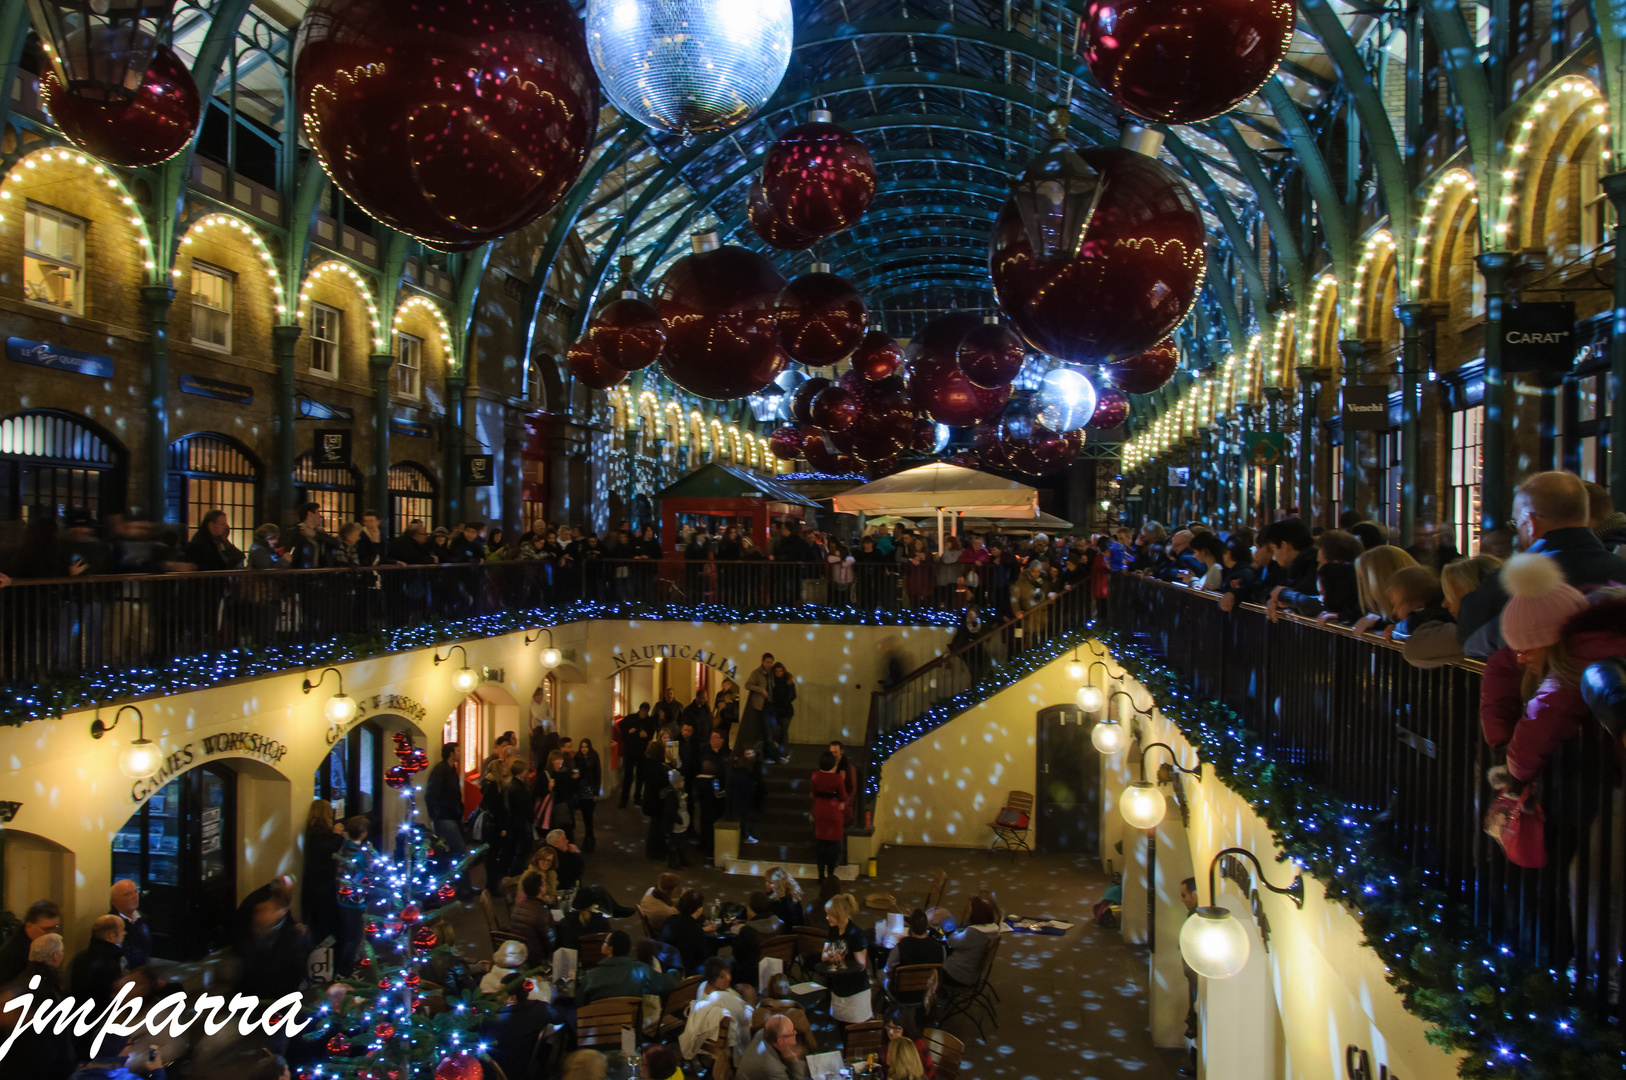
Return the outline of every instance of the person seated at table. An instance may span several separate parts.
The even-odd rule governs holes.
[[[768,981],[766,992],[760,996],[754,1006],[752,1025],[753,1030],[762,1028],[770,1016],[780,1015],[790,1019],[804,1048],[809,1052],[817,1051],[817,1044],[805,1011],[795,998],[789,978],[783,974],[777,974]]]
[[[891,1008],[886,1015],[883,1046],[880,1061],[890,1069],[891,1065],[888,1059],[891,1046],[895,1040],[904,1040],[914,1045],[925,1079],[931,1080],[935,1072],[935,1065],[923,1036],[917,1008],[903,1006]]]
[[[950,951],[943,967],[943,980],[958,986],[969,987],[977,985],[984,956],[989,946],[999,935],[999,918],[991,902],[981,896],[974,896],[970,902],[967,925],[947,938]]]
[[[656,972],[653,967],[632,957],[632,940],[626,932],[617,930],[610,933],[603,944],[603,959],[581,976],[578,982],[576,998],[579,1007],[601,999],[624,996],[641,998],[646,995],[663,996],[676,987],[683,977],[678,971]]]
[[[886,1077],[890,1080],[926,1080],[927,1075],[922,1060],[915,1044],[906,1038],[899,1037],[892,1040],[883,1047],[883,1059],[886,1063]]]
[[[542,888],[539,894],[540,899],[551,908],[557,904],[559,896],[558,877],[560,851],[544,840],[532,854],[526,867],[518,876],[502,879],[505,890],[512,886],[510,893],[516,900],[522,895],[521,888],[525,874],[536,873],[542,878]]]
[[[493,954],[489,967],[480,982],[479,989],[482,994],[494,994],[500,991],[507,977],[535,964],[530,960],[528,948],[524,943],[516,940],[505,940],[498,947]]]
[[[768,893],[754,892],[747,897],[745,919],[736,929],[733,956],[739,981],[753,986],[757,984],[762,940],[787,932],[781,919],[775,914]]]
[[[678,873],[666,872],[659,876],[656,884],[649,889],[639,901],[638,910],[643,917],[651,934],[659,934],[666,919],[677,914],[676,899],[681,895],[682,881]]]
[[[685,1076],[676,1052],[668,1045],[657,1043],[651,1043],[644,1048],[640,1057],[638,1077],[642,1080],[685,1080]]]
[[[601,885],[585,884],[582,880],[585,864],[581,853],[561,829],[554,829],[547,834],[544,842],[558,852],[556,873],[557,889],[563,892],[574,890],[592,895],[602,910],[617,919],[630,918],[635,912],[634,908],[622,905]]]
[[[558,923],[555,929],[555,941],[558,948],[578,949],[582,936],[609,932],[612,928],[610,920],[600,912],[597,899],[586,890],[576,892],[573,902],[573,911]]]
[[[805,1060],[806,1052],[798,1042],[798,1034],[788,1018],[781,1015],[771,1015],[744,1052],[736,1080],[805,1080],[808,1074]]]
[[[426,963],[422,973],[423,977],[443,987],[454,997],[466,991],[478,991],[481,974],[489,968],[489,962],[481,961],[472,969],[457,952],[455,932],[449,919],[437,918],[428,925],[436,936],[437,944]]]
[[[741,1055],[750,1042],[755,989],[747,982],[735,987],[729,960],[719,957],[714,957],[706,962],[703,971],[704,982],[691,1009],[687,1023],[679,1039],[679,1048],[686,1060],[694,1059],[704,1043],[716,1037],[723,1017],[730,1018],[730,1052],[733,1063],[737,1065]]]
[[[598,1050],[586,1049],[572,1052],[565,1057],[559,1076],[559,1080],[606,1080],[608,1072],[608,1061],[604,1054]]]
[[[559,1015],[549,1003],[536,999],[525,985],[533,980],[522,974],[512,974],[503,979],[500,991],[505,1000],[501,1008],[488,1022],[484,1032],[487,1055],[501,1067],[504,1075],[510,1078],[527,1078],[539,1075],[533,1068],[533,1056],[544,1033],[559,1023]]]
[[[708,935],[715,933],[715,925],[703,923],[704,913],[704,897],[697,891],[692,889],[683,893],[677,903],[677,914],[667,919],[661,928],[659,940],[677,950],[687,971],[698,972],[717,947]]]
[[[885,965],[885,971],[890,975],[897,967],[924,964],[942,965],[945,961],[947,951],[943,942],[930,935],[931,925],[923,909],[916,908],[909,915],[906,923],[907,933],[890,952]],[[895,995],[899,1001],[913,1005],[920,1004],[924,997],[920,991],[909,991]]]
[[[831,1017],[841,1024],[861,1023],[873,1018],[867,961],[869,938],[856,921],[859,910],[857,899],[851,893],[841,893],[831,899],[826,908],[828,930],[820,963],[816,969],[831,994]]]
[[[792,932],[806,921],[800,884],[785,867],[776,867],[766,876],[766,892],[772,899],[773,910],[783,924],[787,933]]]
[[[537,872],[530,872],[523,877],[520,884],[522,897],[510,915],[511,931],[525,942],[531,956],[539,958],[552,955],[553,950],[551,942],[554,922],[552,909],[542,897],[544,879]]]

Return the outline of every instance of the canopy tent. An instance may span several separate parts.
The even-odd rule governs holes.
[[[1072,523],[1050,514],[1040,512],[1036,518],[1005,518],[992,520],[984,519],[965,519],[960,522],[962,528],[984,529],[997,533],[1041,533],[1051,534],[1069,531],[1074,527]]]
[[[913,516],[936,514],[940,549],[943,541],[943,514],[956,518],[970,515],[993,518],[1035,518],[1039,515],[1036,489],[994,475],[942,462],[932,462],[860,486],[833,496],[833,507],[837,512]]]

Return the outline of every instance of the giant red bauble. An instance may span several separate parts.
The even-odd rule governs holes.
[[[823,377],[812,377],[801,383],[792,396],[791,411],[793,419],[806,426],[813,423],[811,409],[812,402],[822,390],[833,384],[831,380]]]
[[[601,94],[587,51],[582,23],[566,0],[468,0],[454,5],[435,0],[313,0],[300,24],[294,58],[296,100],[304,134],[339,189],[376,219],[406,234],[446,245],[492,240],[522,228],[552,208],[578,178],[595,137]]]
[[[1119,427],[1127,420],[1131,406],[1126,395],[1116,387],[1106,386],[1098,389],[1096,409],[1085,427],[1097,430],[1109,430]]]
[[[185,149],[197,129],[201,114],[201,98],[188,68],[170,47],[159,45],[135,98],[127,103],[90,100],[62,89],[53,72],[48,72],[40,83],[41,102],[56,124],[73,143],[105,163],[128,167],[145,167],[159,164]]]
[[[666,332],[659,313],[651,303],[636,297],[623,297],[606,306],[589,324],[585,337],[609,366],[625,371],[641,370],[657,360],[665,344]]]
[[[833,437],[849,430],[857,422],[860,412],[860,404],[855,396],[839,385],[831,385],[823,389],[812,401],[810,411],[812,422]]]
[[[895,374],[903,360],[903,351],[897,341],[883,331],[875,330],[867,334],[851,358],[851,370],[868,380],[879,380]]]
[[[1084,14],[1080,49],[1099,85],[1118,105],[1140,117],[1166,123],[1194,123],[1226,113],[1252,96],[1277,69],[1292,42],[1296,16],[1294,0],[1090,0]]]
[[[1172,337],[1164,339],[1146,351],[1105,368],[1105,377],[1112,387],[1127,394],[1145,394],[1154,392],[1168,382],[1178,366],[1179,352]]]
[[[778,337],[774,304],[787,283],[772,263],[758,253],[731,245],[689,254],[673,265],[661,282],[656,303],[666,327],[667,343],[659,363],[664,374],[680,387],[704,399],[723,400],[745,397],[766,387],[783,368],[787,359]]]
[[[779,218],[767,201],[761,179],[753,180],[749,190],[747,208],[747,220],[756,234],[772,247],[782,250],[804,250],[818,241],[822,237],[792,229]]]
[[[1027,355],[1023,342],[1017,335],[1002,325],[985,323],[969,329],[957,349],[957,361],[960,368],[973,385],[986,389],[994,389],[1011,383],[1019,373]]]
[[[474,1054],[465,1052],[457,1052],[441,1059],[434,1072],[434,1080],[482,1080],[483,1068],[478,1057]]]
[[[910,420],[911,429],[908,440],[905,444],[908,448],[922,452],[929,452],[935,447],[937,435],[936,425],[929,419],[922,417],[917,417]]]
[[[969,331],[984,324],[979,316],[964,312],[949,312],[932,319],[911,342],[908,351],[908,391],[915,410],[925,414],[933,421],[951,426],[969,426],[999,411],[1010,397],[1009,384],[992,390],[974,386],[959,368],[957,357],[959,347]]]
[[[1202,216],[1184,181],[1173,169],[1151,157],[1117,146],[1080,150],[1081,157],[1105,176],[1105,190],[1075,258],[1042,262],[1036,259],[1013,204],[1009,200],[996,222],[989,266],[998,301],[1015,329],[1035,350],[1077,363],[1109,363],[1144,352],[1182,322],[1196,298],[1205,271],[1205,232]]]
[[[785,426],[773,430],[768,437],[768,447],[771,454],[781,460],[791,461],[802,455],[803,433],[799,427]]]
[[[842,471],[839,454],[826,440],[824,432],[816,427],[804,426],[803,433],[802,455],[816,472],[834,473]]]
[[[829,433],[829,440],[840,451],[867,463],[897,454],[899,444],[895,437],[896,430],[891,413],[863,413],[844,431]]]
[[[790,129],[770,148],[760,176],[766,201],[778,221],[796,233],[824,238],[851,227],[869,206],[876,192],[876,170],[869,151],[856,135],[832,123],[815,121]]]
[[[582,338],[573,343],[567,351],[567,362],[573,377],[591,390],[606,390],[618,384],[627,373],[606,363],[588,339]]]
[[[831,273],[809,273],[792,280],[780,294],[777,303],[778,324],[781,343],[791,359],[808,367],[826,367],[847,358],[864,341],[868,323],[868,311],[862,296],[848,281]]]

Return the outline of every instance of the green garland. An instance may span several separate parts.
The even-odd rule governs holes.
[[[1231,708],[1193,694],[1175,671],[1123,633],[1108,630],[1097,635],[1125,670],[1146,687],[1158,709],[1192,744],[1222,782],[1249,802],[1285,853],[1323,884],[1329,897],[1347,905],[1362,926],[1364,942],[1384,960],[1388,981],[1400,993],[1406,1009],[1430,1025],[1428,1041],[1449,1051],[1465,1053],[1458,1075],[1473,1080],[1569,1080],[1626,1074],[1626,1038],[1617,1027],[1595,1018],[1585,997],[1557,977],[1492,943],[1456,896],[1424,884],[1419,873],[1385,852],[1373,824],[1350,806],[1326,795],[1319,785],[1268,757],[1261,741]]]

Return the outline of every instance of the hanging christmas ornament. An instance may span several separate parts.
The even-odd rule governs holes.
[[[329,1053],[336,1055],[347,1055],[350,1049],[347,1039],[343,1034],[334,1034],[325,1045]]]
[[[914,408],[936,422],[952,426],[969,426],[999,411],[1010,397],[1009,385],[990,390],[974,386],[959,368],[957,357],[960,344],[971,330],[983,324],[978,316],[963,312],[950,312],[930,320],[910,345],[908,352],[908,390]]]
[[[802,455],[815,471],[834,474],[843,472],[840,453],[827,443],[824,431],[810,425],[803,428],[803,438]]]
[[[1092,0],[1083,12],[1081,53],[1102,89],[1121,107],[1144,119],[1173,124],[1198,123],[1231,110],[1250,98],[1278,68],[1293,40],[1296,15],[1293,0],[1183,0],[1178,4],[1161,0]]]
[[[1014,202],[1009,200],[996,222],[990,257],[991,275],[999,302],[1014,327],[1035,350],[1078,363],[1108,363],[1141,353],[1172,331],[1192,308],[1205,270],[1205,236],[1201,213],[1179,174],[1154,158],[1161,136],[1143,129],[1131,129],[1124,146],[1087,148],[1079,156],[1102,175],[1104,188],[1074,257],[1040,259]]]
[[[879,380],[895,374],[903,361],[903,351],[895,339],[882,331],[873,330],[866,335],[853,355],[851,370],[870,380]]]
[[[1143,353],[1106,367],[1104,374],[1110,385],[1127,394],[1145,394],[1154,392],[1168,382],[1177,368],[1179,361],[1178,349],[1172,337],[1164,339]]]
[[[1037,409],[1036,417],[1044,426],[1054,432],[1063,433],[1083,428],[1095,414],[1097,406],[1097,395],[1094,387],[1081,371],[1070,367],[1060,367],[1047,372],[1041,380],[1035,398]]]
[[[667,343],[660,361],[661,370],[681,388],[700,397],[717,400],[741,398],[759,391],[771,383],[787,361],[778,337],[773,303],[787,282],[765,257],[739,247],[719,247],[715,232],[694,237],[694,252],[673,264],[660,285],[657,304],[667,330]]]
[[[40,82],[41,103],[58,128],[75,144],[104,163],[128,167],[147,167],[159,164],[185,149],[196,132],[201,114],[201,97],[187,66],[171,48],[159,44],[133,98],[106,100],[66,91],[52,70]]]
[[[1097,402],[1095,411],[1086,427],[1091,429],[1105,431],[1119,427],[1128,419],[1130,408],[1130,402],[1126,395],[1115,387],[1108,385],[1097,390]]]
[[[410,775],[406,769],[398,764],[390,767],[386,772],[385,781],[388,786],[398,790],[410,784]]]
[[[413,904],[408,904],[402,908],[399,915],[400,920],[405,923],[416,923],[421,919],[422,915],[421,911],[417,905]]]
[[[657,360],[665,343],[666,333],[658,311],[631,284],[631,257],[621,256],[621,278],[616,287],[617,298],[600,311],[588,326],[584,336],[607,366],[627,372],[644,369]]]
[[[567,351],[568,366],[574,378],[590,389],[597,390],[607,390],[621,382],[627,373],[608,364],[585,336],[573,343]]]
[[[821,377],[812,377],[799,384],[793,395],[791,408],[792,418],[802,425],[812,425],[811,403],[821,391],[832,384],[831,380]]]
[[[441,1059],[434,1072],[434,1080],[482,1080],[483,1070],[478,1057],[472,1053],[460,1052]]]
[[[456,5],[397,0],[313,0],[299,26],[294,61],[296,96],[304,134],[325,169],[345,195],[387,226],[433,243],[461,245],[495,239],[525,226],[549,210],[578,178],[596,132],[601,100],[580,23],[567,0],[470,0]]]
[[[757,112],[775,92],[787,69],[793,45],[793,14],[790,0],[589,0],[585,17],[590,54],[608,96],[617,109],[643,125],[688,137],[735,127]]]
[[[828,264],[815,262],[808,273],[791,281],[779,295],[776,305],[780,340],[789,358],[808,367],[830,366],[852,355],[864,339],[868,322],[868,310],[861,295],[848,281],[829,272]]]
[[[859,417],[860,407],[858,399],[841,385],[831,385],[822,390],[813,400],[810,407],[810,415],[813,423],[832,436],[845,432],[850,429]]]
[[[374,1030],[375,1035],[381,1039],[390,1039],[395,1033],[395,1027],[390,1021],[382,1021],[375,1025]]]
[[[817,235],[804,233],[791,228],[778,217],[769,204],[760,177],[753,181],[749,189],[746,218],[758,236],[771,246],[780,250],[806,250],[820,239]]]
[[[433,949],[438,941],[438,937],[434,930],[427,926],[421,926],[413,931],[410,941],[413,949],[419,952],[427,952]]]
[[[896,455],[900,445],[896,437],[898,428],[891,413],[875,413],[863,412],[849,428],[841,432],[828,432],[828,439],[838,450],[863,462],[872,462]]]
[[[870,153],[859,138],[833,123],[829,110],[814,109],[809,122],[785,132],[769,150],[761,172],[766,201],[778,220],[796,232],[825,238],[851,227],[868,208],[876,193],[876,171]]]
[[[175,0],[30,0],[28,7],[51,75],[69,92],[88,101],[129,102],[139,95],[143,78],[160,46],[160,39],[169,33]]]
[[[770,453],[778,460],[792,461],[801,456],[803,441],[802,430],[797,427],[787,426],[775,429],[770,433],[768,441]]]
[[[1010,384],[1020,371],[1026,357],[1026,351],[1020,338],[998,322],[996,318],[990,317],[983,324],[969,329],[955,353],[960,369],[974,386],[984,389],[995,389]]]
[[[437,893],[438,898],[443,901],[450,901],[456,898],[457,892],[456,886],[450,883],[441,886]]]
[[[937,448],[939,434],[938,426],[929,419],[922,417],[912,419],[910,436],[905,445],[910,449],[921,452],[930,452]]]

